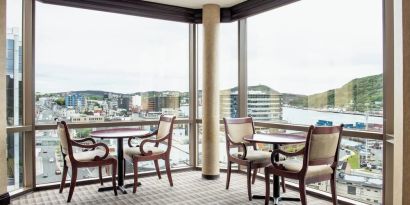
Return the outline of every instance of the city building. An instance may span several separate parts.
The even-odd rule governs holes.
[[[143,94],[146,94],[142,96],[142,111],[155,112],[161,112],[163,107],[164,108],[179,109],[180,107],[180,97],[179,93],[163,92],[148,92]]]
[[[75,109],[77,113],[83,112],[86,108],[86,98],[83,96],[77,93],[71,93],[65,96],[65,104],[66,108],[71,108]]]
[[[131,102],[129,97],[127,97],[121,96],[123,97],[119,97],[117,101],[118,103],[118,108],[128,110],[130,110],[130,104]]]

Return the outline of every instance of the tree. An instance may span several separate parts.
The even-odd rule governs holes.
[[[65,99],[63,98],[59,98],[55,100],[56,104],[60,105],[61,106],[65,105]]]

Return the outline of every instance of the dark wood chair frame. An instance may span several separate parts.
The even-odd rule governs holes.
[[[71,139],[70,136],[67,125],[65,121],[60,121],[62,122],[57,122],[57,126],[64,128],[67,142],[67,147],[68,149],[66,154],[62,153],[64,164],[61,183],[60,186],[59,193],[62,193],[66,180],[68,169],[69,168],[67,164],[66,160],[67,153],[70,161],[72,172],[69,193],[68,197],[67,202],[70,202],[76,185],[77,178],[78,168],[93,167],[99,167],[99,175],[100,183],[103,184],[102,177],[102,166],[112,165],[112,179],[113,187],[116,187],[116,180],[117,160],[114,158],[107,158],[109,154],[109,149],[107,145],[103,143],[95,143],[95,140],[91,138],[87,138],[76,140]],[[91,161],[84,162],[76,160],[73,155],[73,146],[85,149],[82,151],[93,150],[98,147],[104,147],[106,153],[101,157],[97,156]],[[114,189],[114,193],[117,197],[117,189]],[[88,141],[93,144],[83,144]],[[62,146],[60,145],[61,150],[63,150]]]
[[[145,135],[132,138],[129,138],[128,145],[130,148],[135,147],[139,147],[141,155],[132,156],[134,157],[132,159],[134,171],[134,178],[133,193],[136,193],[137,188],[138,184],[138,162],[143,161],[149,161],[153,160],[155,165],[156,171],[159,179],[161,179],[161,174],[160,172],[158,160],[161,159],[165,161],[165,165],[166,171],[171,188],[173,185],[170,166],[170,153],[172,145],[172,134],[174,123],[176,116],[169,117],[171,116],[161,115],[158,124],[157,129],[154,131]],[[158,147],[160,143],[167,145],[167,149],[164,153],[158,154],[153,154],[152,151],[144,152],[144,144],[153,142],[154,147]],[[158,131],[161,121],[165,122],[169,122],[171,123],[169,131],[167,135],[159,139],[143,139],[158,135]],[[134,146],[132,144],[132,139],[143,138],[142,142],[138,145]],[[167,140],[167,142],[164,141]]]
[[[334,205],[337,205],[336,183],[335,179],[336,169],[338,162],[339,155],[338,152],[342,136],[343,124],[339,126],[327,127],[318,127],[310,126],[307,134],[307,138],[306,143],[304,148],[296,152],[292,153],[286,152],[282,150],[278,149],[273,151],[271,158],[272,166],[265,167],[265,181],[266,185],[265,187],[266,191],[265,196],[265,205],[269,204],[270,198],[270,174],[298,180],[299,184],[300,198],[302,205],[307,205],[306,196],[306,184],[319,182],[323,181],[330,180],[331,184],[332,201]],[[327,158],[313,160],[309,160],[310,146],[313,133],[314,134],[328,134],[335,133],[339,131],[339,137],[336,151],[334,156]],[[279,154],[289,157],[299,156],[303,155],[303,164],[302,169],[298,172],[294,172],[286,170],[283,165],[276,163],[275,158]],[[322,165],[326,165],[330,164],[333,170],[332,174],[328,175],[323,175],[307,178],[306,177],[307,170],[308,166]]]
[[[223,118],[224,122],[225,129],[226,143],[226,149],[228,162],[227,167],[227,174],[226,189],[229,189],[231,170],[232,163],[237,163],[238,165],[247,166],[247,181],[248,197],[250,202],[252,200],[251,187],[251,174],[252,176],[252,184],[254,184],[256,178],[258,168],[263,168],[271,163],[269,159],[265,161],[261,162],[256,162],[246,159],[247,153],[247,147],[251,145],[254,150],[257,150],[256,143],[245,142],[235,143],[232,139],[229,133],[228,128],[229,124],[238,124],[251,123],[252,125],[253,132],[255,135],[255,129],[253,121],[251,117],[247,117],[243,118]],[[239,158],[233,157],[230,153],[230,148],[240,148],[244,155]],[[284,183],[282,183],[282,188],[285,193]],[[282,182],[284,182],[284,177],[282,178]],[[251,171],[253,170],[253,176]]]

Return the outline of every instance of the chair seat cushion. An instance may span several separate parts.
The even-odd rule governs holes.
[[[128,148],[124,148],[124,154],[129,157],[138,156],[142,155],[140,151],[140,147],[126,147]],[[147,152],[152,151],[153,155],[157,155],[160,154],[165,153],[166,150],[162,149],[158,147],[148,146],[144,146],[144,151]]]
[[[314,177],[324,175],[328,175],[333,173],[333,170],[330,165],[316,165],[314,166],[308,166],[307,172],[306,174],[306,178]],[[277,162],[277,164],[281,164],[286,170],[294,172],[298,172],[302,169],[303,165],[303,162],[294,160],[283,160],[285,161],[281,161]]]
[[[74,153],[73,156],[77,161],[84,162],[89,162],[93,161],[96,156],[101,157],[103,157],[104,156],[106,152],[103,150],[99,149],[95,149],[95,150],[80,152]],[[70,160],[69,156],[66,156],[65,159],[68,165],[70,164]],[[110,154],[109,156],[105,159],[110,158]]]
[[[271,156],[271,152],[266,151],[254,150],[249,150],[248,152],[247,150],[246,160],[255,161],[265,161],[270,160]],[[243,152],[240,152],[232,154],[233,157],[241,159],[243,155]]]

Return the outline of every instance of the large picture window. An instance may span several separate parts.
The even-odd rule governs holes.
[[[248,18],[248,114],[258,121],[323,126],[345,124],[345,129],[379,132],[383,132],[383,35],[382,0],[368,0],[354,1],[303,0],[284,7]],[[363,200],[368,193],[352,195],[352,187],[360,188],[370,186],[372,192],[378,191],[376,195],[372,193],[372,201],[382,201],[382,175],[383,149],[381,141],[369,139],[362,139],[345,136],[342,141],[338,171],[338,193],[343,196],[367,203]],[[321,184],[318,188],[323,191],[330,190],[329,184]]]
[[[180,118],[188,118],[189,110],[189,24],[102,12],[50,5],[36,2],[36,71],[35,75],[36,95],[36,125],[55,124],[55,118],[66,121],[70,124],[81,123],[89,124],[94,123],[109,122],[158,120],[161,114],[171,114]],[[36,130],[36,176],[38,184],[53,182],[59,182],[61,175],[62,157],[60,153],[59,138],[54,130]],[[189,151],[188,126],[184,124],[175,124],[173,138],[173,148],[171,152],[171,167],[187,166],[189,162]],[[72,138],[80,138],[89,137],[90,131],[108,128],[93,128],[91,124],[87,129],[71,129]],[[95,169],[84,169],[79,177],[84,179],[97,177]],[[142,171],[152,171],[154,166],[153,161],[140,165]],[[112,155],[116,153],[116,140],[105,141],[110,148]],[[141,129],[151,131],[156,127],[152,125],[138,127]],[[127,163],[127,172],[132,172],[132,166]]]

